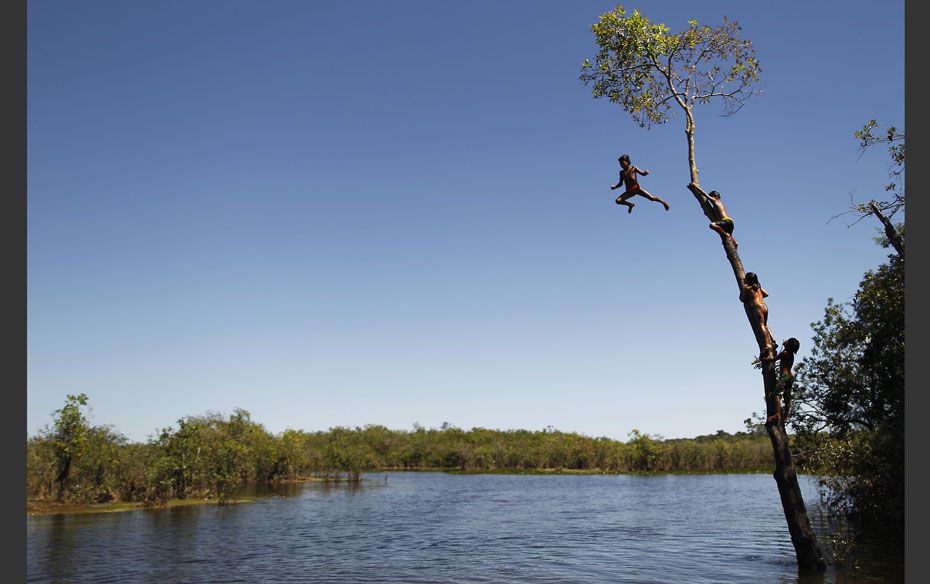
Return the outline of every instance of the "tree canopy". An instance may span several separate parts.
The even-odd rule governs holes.
[[[698,103],[706,103],[717,98],[723,102],[725,113],[735,113],[756,91],[752,89],[761,71],[751,41],[738,38],[739,23],[725,19],[721,26],[700,25],[692,18],[684,31],[672,35],[665,24],[651,22],[636,9],[630,15],[621,5],[602,15],[592,27],[599,50],[593,63],[586,59],[582,65],[581,81],[592,85],[594,98],[607,97],[611,102],[620,104],[642,127],[665,122],[671,117],[675,104],[687,109]]]
[[[718,26],[701,25],[694,19],[687,21],[688,27],[681,32],[672,34],[665,24],[651,22],[637,10],[628,14],[622,5],[601,15],[598,22],[592,25],[598,49],[593,62],[587,59],[582,62],[580,80],[592,87],[593,98],[605,98],[622,106],[642,128],[670,120],[676,105],[685,113],[689,152],[689,161],[692,185],[699,185],[694,149],[694,105],[717,101],[722,102],[724,114],[731,115],[760,90],[753,88],[760,77],[761,70],[752,42],[738,37],[741,28],[737,22],[726,19]]]

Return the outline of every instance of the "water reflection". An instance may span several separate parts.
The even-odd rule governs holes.
[[[51,564],[51,576],[57,581],[66,581],[76,573],[77,569],[75,558],[76,546],[79,542],[78,537],[79,530],[69,526],[73,521],[73,516],[57,515],[52,517],[48,530],[47,545],[54,555]]]

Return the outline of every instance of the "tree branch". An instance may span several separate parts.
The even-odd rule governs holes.
[[[873,199],[868,205],[872,212],[879,220],[883,224],[886,236],[891,244],[895,249],[900,257],[904,258],[904,242],[892,223],[881,211]]]

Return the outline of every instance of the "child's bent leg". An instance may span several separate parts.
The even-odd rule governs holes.
[[[720,234],[723,239],[729,237],[732,241],[735,248],[738,248],[738,241],[718,222],[712,222],[707,226],[713,230]]]
[[[624,193],[616,198],[615,202],[619,205],[624,205],[628,207],[628,214],[630,214],[635,204],[627,200],[631,197],[636,193]]]
[[[723,238],[730,238],[733,243],[735,248],[739,247],[736,239],[730,234],[717,222],[712,222],[707,226],[711,229],[715,231]]]

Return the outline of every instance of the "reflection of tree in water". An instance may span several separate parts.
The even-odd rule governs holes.
[[[49,568],[52,581],[71,581],[78,572],[75,556],[81,543],[78,537],[78,532],[72,527],[73,518],[63,514],[57,514],[50,517],[47,544],[49,551],[50,564]]]
[[[853,528],[843,520],[831,520],[830,531],[832,535],[829,544],[836,573],[848,579],[842,581],[855,582],[861,581],[893,583],[904,582],[904,548],[897,542],[884,536]]]
[[[324,476],[319,477],[322,481],[311,484],[317,485],[322,489],[330,493],[334,492],[341,491],[353,494],[365,491],[374,488],[386,486],[388,483],[388,475],[366,475],[364,476],[360,473],[329,473]]]

